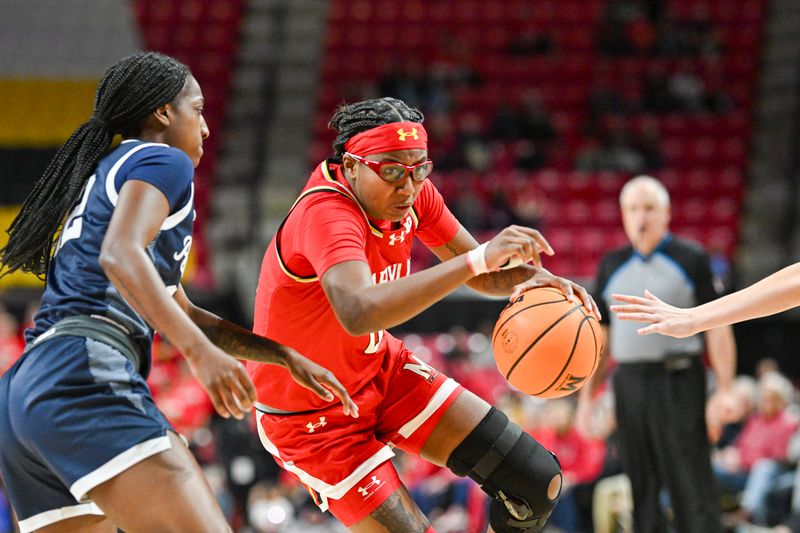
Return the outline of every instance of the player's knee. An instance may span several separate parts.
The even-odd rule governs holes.
[[[490,522],[496,533],[538,532],[544,525],[556,503],[561,489],[561,468],[555,456],[508,419],[501,411],[493,408],[480,423],[453,452],[446,465],[455,473],[462,476],[467,475],[481,485],[482,489],[493,497],[490,509]]]

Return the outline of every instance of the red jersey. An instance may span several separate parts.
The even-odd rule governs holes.
[[[410,274],[412,240],[415,235],[429,247],[437,247],[447,243],[455,236],[460,226],[431,182],[425,182],[411,210],[400,223],[371,220],[358,202],[341,171],[341,164],[326,160],[313,172],[303,191],[266,251],[262,264],[255,304],[254,332],[289,346],[332,371],[352,396],[376,375],[386,357],[400,357],[402,342],[383,330],[358,337],[348,334],[337,319],[319,281],[328,268],[345,261],[361,261],[369,264],[374,284],[391,281]],[[273,408],[289,411],[300,411],[323,408],[330,405],[309,390],[298,385],[283,367],[248,362],[248,370],[257,388],[258,401]]]

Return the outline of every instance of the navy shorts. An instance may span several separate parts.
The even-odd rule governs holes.
[[[21,531],[25,533],[68,518],[84,515],[102,515],[103,511],[86,497],[89,491],[141,461],[171,447],[167,431],[175,431],[156,406],[146,382],[123,353],[108,345],[86,337],[62,336],[45,341],[29,350],[0,380],[0,469],[12,504],[19,518]]]

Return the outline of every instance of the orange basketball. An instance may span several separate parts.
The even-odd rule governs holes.
[[[581,305],[570,302],[560,290],[550,287],[543,287],[529,290],[505,307],[498,319],[493,332],[493,349],[496,365],[505,378],[518,389],[530,395],[545,398],[555,398],[567,395],[579,389],[590,377],[597,367],[603,343],[599,321]]]

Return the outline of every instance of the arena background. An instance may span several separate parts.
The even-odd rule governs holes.
[[[673,197],[673,231],[703,243],[712,253],[721,290],[737,289],[800,258],[800,136],[800,39],[800,5],[790,0],[183,0],[1,0],[0,15],[0,223],[5,229],[56,149],[90,114],[95,85],[106,66],[139,49],[158,50],[175,56],[190,65],[204,92],[211,135],[196,176],[198,225],[185,285],[195,301],[248,326],[262,253],[313,166],[331,152],[327,120],[338,103],[376,96],[397,96],[423,109],[430,134],[435,182],[460,220],[482,240],[511,222],[540,228],[558,252],[544,264],[556,273],[591,285],[598,259],[607,250],[625,242],[616,201],[622,183],[634,174],[647,173],[662,179]],[[428,357],[480,362],[480,376],[493,373],[485,337],[504,302],[480,298],[465,288],[396,330]],[[226,491],[235,525],[247,527],[246,495],[257,479],[276,475],[256,443],[243,446],[235,441],[248,429],[211,419],[201,411],[186,427],[200,432],[195,441],[198,453]],[[773,358],[793,381],[800,378],[800,314],[793,313],[736,326],[740,374],[752,374],[759,359]],[[18,274],[0,278],[0,303],[7,311],[0,322],[0,360],[12,358],[42,285],[37,278]],[[418,247],[414,268],[432,265],[432,255]],[[167,400],[183,405],[187,391],[175,390]],[[231,483],[239,468],[244,484]]]

